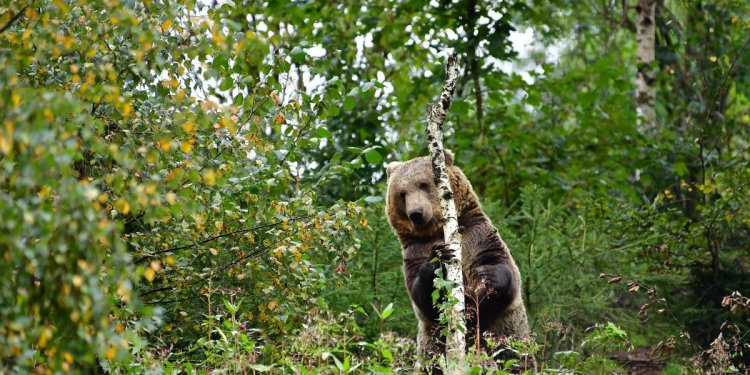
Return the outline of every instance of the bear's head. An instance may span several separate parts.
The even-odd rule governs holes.
[[[428,156],[411,159],[405,162],[393,162],[387,165],[387,174],[388,184],[386,202],[386,214],[391,225],[399,235],[404,235],[420,237],[430,237],[436,235],[442,231],[442,217],[431,160]],[[476,201],[476,197],[468,181],[460,170],[453,165],[453,154],[446,149],[445,156],[454,197],[460,216],[463,202],[470,201]]]

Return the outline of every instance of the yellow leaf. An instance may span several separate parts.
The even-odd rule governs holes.
[[[154,269],[150,268],[148,268],[144,273],[144,277],[148,282],[152,282],[154,280],[156,273]]]
[[[130,116],[132,109],[131,104],[127,102],[123,104],[122,113],[123,117],[127,117],[126,118]]]
[[[168,256],[165,261],[167,265],[171,265],[170,266],[175,264],[175,260],[173,256]]]
[[[32,20],[34,20],[38,17],[38,13],[36,11],[33,7],[29,7],[26,12],[26,17]]]
[[[72,278],[72,282],[74,286],[79,287],[83,284],[83,278],[79,275],[74,275]]]
[[[221,45],[224,41],[224,37],[220,34],[215,32],[212,38],[213,43],[217,45]]]
[[[15,129],[15,125],[13,121],[9,120],[6,120],[5,123],[5,128],[8,135],[12,137],[14,133]]]
[[[8,154],[12,151],[13,145],[12,140],[3,136],[4,135],[0,133],[0,152],[1,150],[4,154]]]
[[[203,178],[204,182],[210,186],[214,185],[215,183],[216,176],[215,172],[211,169],[204,171]]]
[[[11,101],[14,108],[15,108],[19,107],[21,98],[19,94],[15,92],[12,92],[11,95]]]
[[[196,132],[197,128],[196,124],[195,123],[191,121],[188,121],[184,123],[182,127],[184,131],[192,135],[193,134]]]
[[[172,192],[170,192],[166,194],[165,198],[166,200],[170,205],[175,203],[176,201],[176,194]]]
[[[276,124],[281,125],[286,123],[286,121],[285,117],[283,113],[279,113],[275,116],[275,120]]]
[[[185,90],[178,90],[174,96],[175,100],[179,102],[183,100],[186,94]]]
[[[189,153],[191,152],[193,147],[191,142],[187,140],[186,140],[181,143],[181,150],[185,153]]]
[[[70,364],[72,364],[74,359],[70,352],[64,352],[63,355],[64,361]]]
[[[105,357],[107,360],[111,360],[115,358],[116,352],[115,348],[116,347],[112,346],[110,348],[109,347],[105,353]]]
[[[69,10],[69,8],[67,4],[61,0],[53,0],[53,4],[60,9],[63,13],[67,13]]]
[[[116,202],[115,206],[116,210],[122,214],[126,214],[125,215],[129,213],[131,208],[130,203],[126,200],[122,198],[121,198]]]
[[[45,185],[44,184],[38,193],[38,196],[41,198],[46,198],[50,196],[51,189],[49,186]]]
[[[52,335],[52,331],[48,328],[44,328],[39,337],[37,341],[37,345],[41,348],[45,348],[48,342]]]
[[[159,143],[159,148],[163,150],[164,151],[168,151],[171,147],[171,142],[168,140],[161,140],[157,143]]]
[[[235,55],[239,55],[242,51],[244,47],[244,41],[240,41],[239,43],[235,43],[234,48],[234,53]]]
[[[162,22],[161,27],[162,31],[166,32],[167,31],[171,28],[172,24],[172,20],[164,20],[166,21]]]

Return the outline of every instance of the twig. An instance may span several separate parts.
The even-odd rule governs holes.
[[[253,227],[240,229],[230,232],[223,233],[218,235],[189,244],[161,250],[159,250],[143,256],[135,261],[136,264],[140,263],[155,256],[165,253],[177,251],[195,247],[196,246],[201,245],[225,237],[257,230],[275,226],[286,222],[282,220],[276,222],[259,225]],[[309,215],[301,215],[299,216],[290,218],[285,221],[294,221],[309,217]]]
[[[295,137],[291,147],[288,147],[287,152],[279,162],[279,166],[283,166],[283,165],[286,160],[288,156],[292,151],[292,147],[296,147],[297,144],[300,137],[307,128],[312,122],[313,117],[311,114],[309,117],[308,115],[308,120],[300,129]]]
[[[11,18],[0,30],[0,34],[7,30],[14,23],[21,17],[28,7],[28,5],[25,5],[22,9]]]

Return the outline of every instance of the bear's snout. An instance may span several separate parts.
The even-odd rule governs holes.
[[[421,226],[425,224],[425,219],[422,208],[418,208],[413,210],[408,213],[409,218],[412,223],[417,226]]]
[[[405,206],[402,212],[408,217],[410,222],[417,228],[423,228],[428,226],[434,219],[432,196],[427,192],[420,190],[407,192],[404,196],[404,204]]]

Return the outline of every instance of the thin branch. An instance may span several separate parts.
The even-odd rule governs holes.
[[[286,222],[282,220],[276,222],[259,225],[253,227],[241,229],[224,233],[189,244],[156,251],[151,253],[152,254],[145,255],[135,261],[136,264],[140,263],[151,258],[164,253],[173,252],[186,249],[191,248],[211,242],[221,238],[244,233],[275,226]],[[294,221],[309,217],[309,215],[300,215],[302,216],[293,217],[286,220],[287,221]]]
[[[28,5],[25,5],[22,9],[11,18],[0,30],[0,34],[4,32],[9,28],[21,17],[28,7]]]
[[[292,141],[292,146],[296,147],[297,144],[300,137],[303,133],[309,126],[312,122],[313,117],[311,114],[309,117],[308,115],[308,120],[300,129],[295,137],[293,143]],[[292,147],[288,147],[287,152],[283,157],[279,163],[279,166],[283,166],[283,165],[286,160],[288,156],[292,151]]]
[[[267,252],[278,244],[289,238],[287,237],[278,239],[267,246],[260,247],[249,253],[234,259],[216,269],[215,269],[193,281],[186,284],[189,286],[188,291],[199,295],[195,297],[187,297],[182,299],[164,300],[164,298],[154,301],[144,302],[147,304],[151,304],[172,303],[186,301],[196,299],[201,297],[200,294],[195,292],[196,285],[200,283],[196,288],[202,288],[208,280],[220,273],[222,273],[228,269],[233,267],[243,261]],[[173,285],[164,287],[145,292],[139,296],[143,297],[146,295],[172,289],[177,289]],[[296,231],[292,234],[295,234],[299,231]]]

